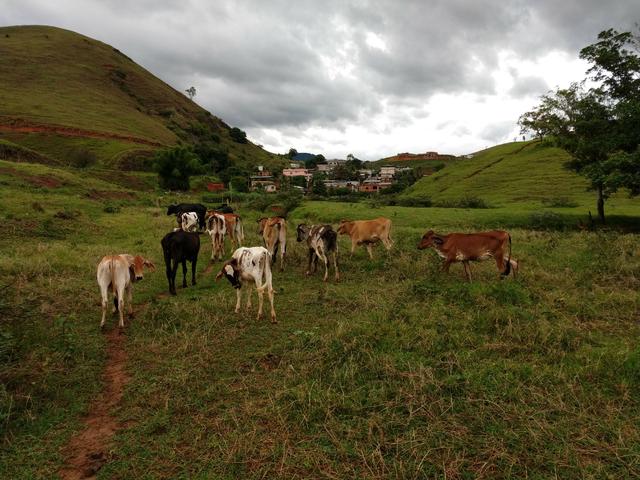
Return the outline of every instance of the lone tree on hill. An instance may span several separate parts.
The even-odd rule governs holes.
[[[587,73],[597,86],[586,88],[586,80],[572,84],[568,89],[558,89],[543,96],[539,105],[531,111],[525,113],[518,119],[523,133],[531,131],[541,138],[546,137],[571,155],[571,160],[566,163],[566,167],[587,178],[594,190],[598,193],[597,208],[600,221],[605,224],[605,213],[604,206],[606,199],[620,188],[627,188],[632,196],[640,194],[640,40],[629,32],[620,33],[611,29],[599,33],[599,41],[581,50],[580,57],[593,64]]]
[[[246,144],[247,143],[246,132],[245,132],[240,129],[236,127],[233,127],[229,132],[231,137],[234,142],[242,144]]]
[[[196,90],[195,87],[191,86],[191,87],[185,90],[185,91],[190,99],[192,101],[196,94]]]

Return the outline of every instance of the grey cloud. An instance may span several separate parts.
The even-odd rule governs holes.
[[[502,121],[485,126],[480,132],[480,137],[485,140],[496,143],[506,140],[511,131],[515,128],[516,121]]]
[[[549,88],[548,84],[543,78],[536,76],[525,76],[516,78],[512,87],[509,91],[509,94],[514,97],[533,96],[540,96],[547,92]]]

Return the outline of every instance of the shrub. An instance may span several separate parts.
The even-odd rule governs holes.
[[[564,217],[557,213],[549,211],[544,211],[542,212],[534,212],[529,217],[529,227],[536,230],[564,230],[567,228],[568,224]]]
[[[428,197],[408,197],[406,198],[402,198],[398,199],[398,205],[402,206],[411,207],[432,207],[432,200]]]
[[[433,207],[448,208],[456,208],[479,209],[486,209],[491,208],[484,200],[478,197],[471,196],[467,196],[456,200],[447,200],[433,203]]]
[[[106,213],[119,213],[121,210],[120,206],[114,204],[108,203],[104,206],[103,211]]]
[[[230,136],[233,141],[237,143],[241,143],[242,144],[247,143],[246,133],[238,128],[237,127],[233,127],[230,131]]]
[[[558,196],[542,200],[542,204],[547,207],[564,208],[573,208],[579,205],[565,196]]]
[[[71,151],[68,155],[69,165],[76,168],[86,168],[93,165],[97,162],[97,158],[95,153],[85,148],[79,148]]]

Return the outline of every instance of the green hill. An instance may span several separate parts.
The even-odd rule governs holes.
[[[134,168],[158,148],[205,139],[218,144],[238,165],[264,164],[271,167],[284,163],[282,159],[249,142],[245,144],[235,143],[230,136],[230,127],[221,120],[205,110],[137,64],[123,53],[109,45],[70,31],[47,26],[14,26],[0,28],[0,134],[0,139],[25,147],[56,162],[69,163],[69,157],[88,150],[102,166]]]
[[[459,161],[428,177],[422,179],[407,190],[404,196],[410,198],[429,198],[435,202],[454,202],[466,197],[477,197],[493,205],[515,204],[548,202],[563,197],[574,203],[590,205],[595,202],[595,195],[587,190],[587,182],[581,177],[567,170],[562,166],[569,158],[564,151],[535,142],[517,142],[496,146],[478,153],[471,159]]]

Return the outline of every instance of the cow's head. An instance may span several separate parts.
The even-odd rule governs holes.
[[[444,240],[432,230],[428,230],[423,236],[417,247],[420,250],[432,247],[437,247],[443,244]]]
[[[310,228],[305,224],[299,224],[296,229],[297,235],[297,242],[301,242],[307,239],[309,235],[309,232]]]
[[[258,226],[258,234],[261,235],[263,234],[265,226],[266,226],[268,219],[267,217],[262,217],[257,220]]]
[[[354,222],[345,220],[341,220],[337,230],[337,233],[341,235],[346,234],[350,234],[350,233],[352,229],[353,223]]]
[[[177,214],[178,212],[178,206],[176,205],[169,205],[167,211],[167,215]]]
[[[224,263],[221,269],[215,278],[217,282],[222,276],[226,277],[234,288],[237,289],[241,288],[240,277],[240,272],[238,266],[237,260],[233,257],[232,259]]]
[[[152,271],[156,270],[155,269],[155,265],[150,261],[141,256],[137,255],[138,256],[128,256],[130,278],[132,282],[142,281],[143,277],[143,270],[145,267]]]

